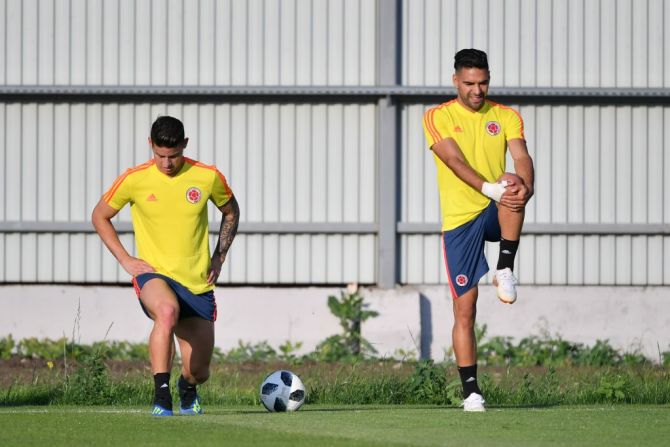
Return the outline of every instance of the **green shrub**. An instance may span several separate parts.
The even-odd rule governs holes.
[[[34,337],[23,339],[17,344],[17,354],[23,357],[46,359],[51,359],[62,358],[65,353],[72,354],[72,346],[68,346],[67,338],[63,337],[57,340],[53,340],[46,338],[40,340]]]
[[[11,334],[8,335],[8,336],[0,338],[0,359],[7,359],[11,358],[14,349],[16,344]]]
[[[486,339],[486,325],[474,329],[478,341],[477,350],[479,363],[484,365],[497,366],[509,365],[526,367],[537,366],[555,367],[572,365],[579,366],[592,366],[596,367],[626,365],[640,365],[651,362],[643,354],[637,351],[622,353],[611,346],[608,340],[597,340],[595,344],[590,347],[583,344],[567,341],[558,336],[552,339],[546,334],[541,337],[534,335],[523,338],[515,345],[512,338],[497,336]]]
[[[101,353],[96,351],[90,354],[82,355],[76,370],[74,374],[66,378],[65,388],[65,392],[63,396],[63,403],[72,404],[76,404],[99,405],[112,403],[113,399],[113,393],[106,364]]]
[[[244,343],[241,339],[238,342],[238,347],[232,349],[226,353],[222,353],[219,349],[215,349],[214,356],[215,360],[221,362],[230,362],[239,363],[249,361],[265,361],[277,359],[277,352],[265,341],[253,345],[250,343]]]
[[[316,350],[310,357],[317,360],[326,361],[353,361],[364,355],[372,356],[377,352],[372,345],[361,336],[361,326],[363,322],[370,318],[378,316],[378,312],[367,309],[368,304],[364,303],[364,298],[356,291],[350,292],[342,291],[339,299],[335,296],[328,296],[328,306],[332,314],[338,318],[343,333],[330,336],[316,346]]]

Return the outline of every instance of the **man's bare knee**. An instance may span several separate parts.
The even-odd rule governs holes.
[[[155,323],[173,330],[176,326],[178,322],[179,314],[178,309],[173,306],[169,304],[159,306],[155,313]]]

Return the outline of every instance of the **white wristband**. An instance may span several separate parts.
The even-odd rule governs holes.
[[[503,181],[500,183],[492,183],[484,182],[482,186],[481,192],[486,196],[492,199],[496,202],[499,202],[502,196],[505,191],[505,189],[507,182]]]

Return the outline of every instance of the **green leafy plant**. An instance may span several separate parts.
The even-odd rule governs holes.
[[[265,341],[260,342],[253,345],[250,343],[245,343],[241,340],[238,341],[238,346],[225,353],[221,353],[218,349],[215,350],[214,357],[219,361],[225,361],[237,363],[248,361],[264,361],[277,359],[277,352]]]
[[[0,359],[7,359],[11,358],[14,349],[16,344],[11,334],[8,335],[8,336],[0,338]]]
[[[637,351],[623,353],[611,346],[608,340],[597,340],[593,346],[586,346],[582,343],[570,342],[559,336],[552,338],[547,333],[540,336],[534,335],[525,337],[515,344],[512,337],[506,337],[496,336],[485,339],[487,326],[475,327],[475,334],[478,341],[477,346],[478,359],[481,364],[491,366],[522,366],[526,367],[537,366],[555,367],[560,366],[587,366],[596,367],[626,365],[641,365],[651,362],[641,352]]]
[[[361,326],[364,321],[379,315],[376,311],[367,309],[367,305],[357,289],[353,291],[342,291],[339,298],[331,295],[328,299],[328,306],[332,314],[338,318],[342,330],[342,334],[332,335],[318,345],[315,353],[318,360],[333,361],[358,358],[365,354],[376,354],[374,347],[361,336]]]
[[[436,366],[432,360],[418,361],[412,374],[407,383],[411,396],[420,402],[435,403],[444,403],[446,387],[446,376],[444,367]],[[460,387],[460,380],[457,385]]]
[[[66,386],[63,398],[66,403],[75,404],[92,404],[96,405],[112,403],[113,397],[113,392],[106,365],[102,354],[98,349],[93,352],[82,355],[74,374],[66,377]]]
[[[23,357],[46,359],[54,359],[63,356],[63,346],[67,344],[67,338],[63,337],[57,340],[46,338],[40,340],[35,337],[29,337],[31,338],[22,339],[17,346],[17,354]],[[69,349],[65,349],[71,357],[74,352],[78,352],[80,350],[75,351],[74,347],[75,345],[69,345]]]
[[[601,378],[601,381],[596,393],[602,396],[606,401],[613,402],[618,402],[623,401],[626,397],[627,381],[623,376],[619,375],[614,376],[606,375]]]
[[[283,344],[279,346],[280,353],[278,356],[279,359],[290,363],[295,363],[299,360],[295,353],[302,347],[302,342],[298,342],[294,343],[287,339]]]

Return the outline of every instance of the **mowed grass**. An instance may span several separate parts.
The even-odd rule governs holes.
[[[492,408],[481,414],[465,414],[459,409],[445,407],[389,406],[333,406],[309,405],[295,413],[272,414],[259,407],[206,407],[206,415],[194,417],[155,418],[148,414],[148,408],[110,407],[0,407],[0,446],[76,446],[139,445],[248,446],[268,445],[297,447],[304,446],[537,446],[666,446],[670,437],[670,405],[651,406],[631,405],[524,408]]]

